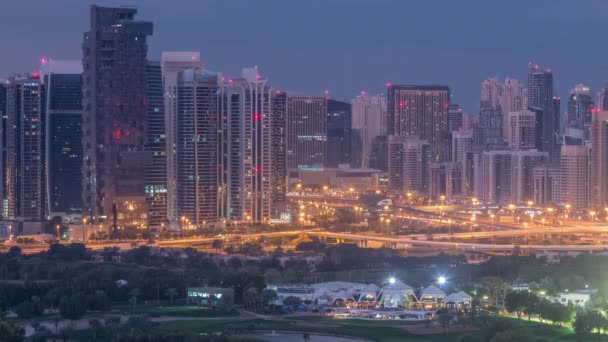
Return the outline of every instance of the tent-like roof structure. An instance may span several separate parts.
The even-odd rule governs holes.
[[[423,297],[425,296],[440,297],[444,297],[446,296],[445,292],[441,290],[441,289],[434,285],[431,285],[422,290],[421,296]]]
[[[444,302],[449,303],[447,302],[458,303],[468,302],[472,301],[472,296],[462,291],[458,291],[460,292],[453,293],[447,296],[444,300]]]
[[[381,288],[383,292],[388,291],[412,291],[413,289],[412,287],[400,281],[396,280],[395,282],[388,284]]]

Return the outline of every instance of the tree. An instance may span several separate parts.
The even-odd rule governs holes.
[[[292,296],[288,296],[283,300],[283,304],[289,306],[297,306],[301,305],[302,302],[300,298],[298,297]]]
[[[528,296],[524,309],[528,317],[529,322],[534,314],[535,315],[539,314],[540,310],[539,306],[540,304],[540,298],[531,292]]]
[[[104,312],[109,310],[111,305],[111,300],[104,291],[99,290],[92,294],[88,295],[86,299],[87,309],[93,311],[100,311]]]
[[[81,294],[74,294],[76,295],[66,296],[62,297],[61,302],[60,300],[59,310],[62,317],[72,320],[75,320],[80,318],[85,314],[86,310],[85,301],[85,297]]]
[[[133,288],[129,293],[130,299],[129,297],[129,302],[133,304],[133,309],[135,309],[137,305],[137,301],[138,297],[139,296],[141,291],[137,288]]]
[[[310,334],[308,333],[304,333],[302,337],[303,337],[304,342],[309,342],[310,340]]]
[[[177,289],[173,288],[169,288],[165,291],[165,295],[169,297],[170,299],[171,304],[173,304],[174,297],[175,298],[178,294],[178,293]]]
[[[220,248],[221,249],[223,245],[223,241],[219,239],[216,239],[212,241],[211,247],[216,250],[216,253],[219,253]]]
[[[25,333],[23,329],[18,327],[12,322],[5,320],[0,320],[0,336],[3,342],[19,342],[23,341],[25,337]]]
[[[22,250],[19,246],[11,246],[9,249],[8,253],[10,257],[17,257],[21,256]]]
[[[521,318],[521,312],[524,310],[529,296],[529,292],[515,291],[511,291],[506,294],[505,299],[505,309],[510,312],[515,312],[518,318]]]

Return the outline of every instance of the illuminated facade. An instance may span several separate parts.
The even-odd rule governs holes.
[[[221,200],[220,207],[221,216],[230,221],[259,222],[268,222],[271,216],[272,208],[272,197],[271,176],[272,164],[271,142],[272,138],[271,119],[271,92],[266,80],[258,72],[258,68],[244,68],[241,78],[225,80],[222,89],[220,133],[220,161],[219,169],[221,177],[221,188],[219,196]]]
[[[5,189],[7,200],[7,219],[20,219],[28,221],[40,221],[45,220],[47,216],[45,162],[46,164],[45,119],[46,100],[44,87],[37,72],[32,76],[13,77],[9,80],[7,91],[7,122],[6,141],[7,163],[5,167],[7,175],[7,182]]]
[[[147,110],[145,84],[147,47],[146,37],[152,34],[153,26],[151,22],[135,21],[136,9],[126,7],[114,8],[93,6],[90,11],[90,30],[84,34],[83,48],[83,146],[84,150],[83,163],[83,214],[89,217],[89,222],[102,222],[109,223],[115,231],[123,222],[130,225],[133,221],[127,218],[136,215],[138,221],[146,219],[147,213],[144,188],[145,178],[145,166],[149,161],[145,149],[147,122]],[[127,209],[133,207],[133,212]]]
[[[221,75],[207,73],[191,69],[179,73],[177,83],[176,151],[177,159],[177,205],[181,228],[200,228],[211,222],[215,222],[218,218],[219,179],[218,160],[219,142],[218,125],[220,117],[221,85]]]
[[[414,136],[427,141],[431,147],[431,162],[439,162],[448,161],[450,157],[450,135],[448,129],[449,87],[444,86],[391,85],[388,89],[388,134],[399,136]]]
[[[374,138],[386,135],[387,129],[387,99],[385,95],[370,95],[362,91],[358,96],[351,101],[352,111],[352,130],[358,130],[361,143],[360,160],[360,164],[355,163],[354,167],[361,167],[365,168],[370,167],[371,148]]]
[[[287,101],[286,131],[287,157],[287,169],[303,167],[324,166],[326,163],[327,141],[327,99],[323,96],[298,96],[296,97],[288,96]]]

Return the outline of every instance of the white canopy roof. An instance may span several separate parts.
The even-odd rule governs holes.
[[[445,292],[441,290],[441,289],[434,285],[431,285],[422,290],[422,296],[432,296],[437,297],[441,296],[445,297],[446,296]]]
[[[466,293],[462,291],[458,291],[460,292],[453,293],[449,295],[445,298],[444,302],[451,302],[455,303],[468,302],[472,301],[472,296],[471,296]]]

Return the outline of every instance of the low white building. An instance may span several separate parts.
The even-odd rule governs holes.
[[[597,295],[598,290],[593,290],[580,290],[569,292],[561,292],[556,296],[556,300],[560,303],[564,305],[571,303],[577,307],[584,307],[591,303],[592,298]]]

